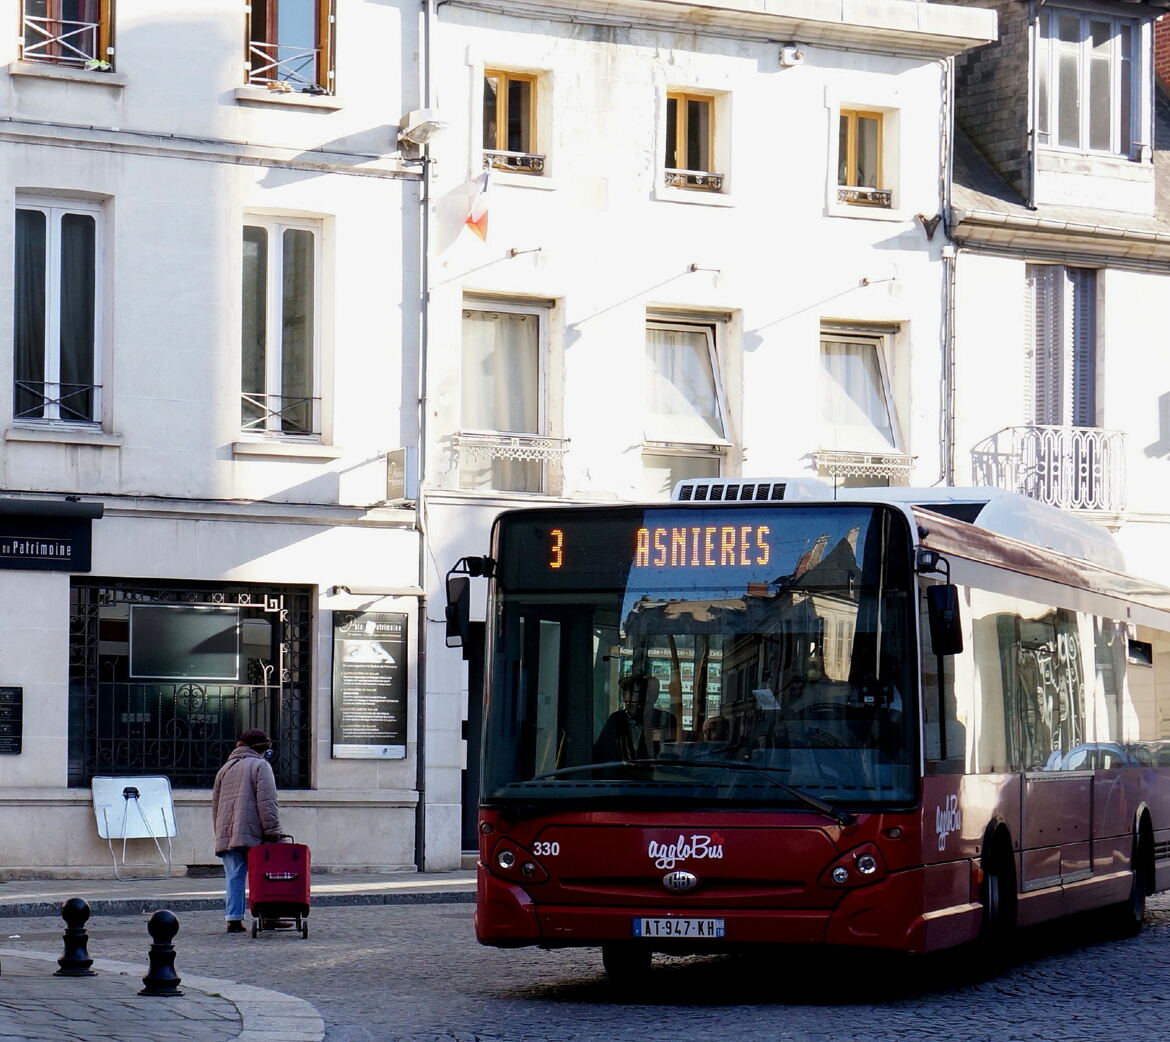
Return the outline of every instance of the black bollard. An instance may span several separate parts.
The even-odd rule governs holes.
[[[182,996],[183,992],[178,987],[181,981],[174,968],[175,950],[172,942],[179,929],[178,918],[168,910],[160,910],[153,914],[148,923],[148,931],[153,939],[149,952],[149,967],[147,975],[142,978],[145,987],[139,991],[138,995],[167,997]]]
[[[91,968],[93,960],[89,956],[87,948],[88,937],[84,926],[91,913],[87,902],[79,898],[71,898],[62,905],[61,915],[67,925],[64,931],[64,951],[62,957],[58,959],[59,970],[53,975],[67,977],[84,977],[97,975]]]

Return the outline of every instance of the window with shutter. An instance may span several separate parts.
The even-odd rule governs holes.
[[[1069,268],[1056,265],[1028,265],[1026,271],[1028,302],[1026,311],[1028,366],[1026,377],[1026,407],[1029,423],[1039,425],[1092,427],[1096,425],[1096,359],[1095,342],[1096,312],[1096,272],[1091,269]]]

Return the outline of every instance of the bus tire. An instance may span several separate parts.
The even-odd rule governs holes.
[[[999,957],[1006,955],[1017,928],[1018,897],[1014,856],[1009,842],[1005,836],[993,842],[985,860],[981,894],[983,914],[980,936],[981,945],[994,956]]]
[[[601,949],[603,966],[608,977],[616,984],[628,984],[642,979],[649,973],[652,959],[652,950],[646,946],[627,942],[603,944]]]
[[[1148,831],[1147,823],[1144,819],[1133,840],[1133,854],[1131,864],[1131,884],[1129,896],[1125,900],[1105,909],[1106,922],[1111,933],[1126,938],[1137,936],[1143,927],[1147,896],[1152,890],[1152,841]]]

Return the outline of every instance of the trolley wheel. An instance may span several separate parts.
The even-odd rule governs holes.
[[[604,970],[612,982],[619,984],[629,984],[639,981],[649,973],[652,960],[652,950],[647,946],[631,943],[611,943],[602,945],[601,951]]]
[[[309,930],[307,922],[302,924],[301,929],[301,934],[303,939],[308,939]]]
[[[258,935],[259,929],[259,925],[258,920],[254,919],[251,926],[251,937],[255,939]]]

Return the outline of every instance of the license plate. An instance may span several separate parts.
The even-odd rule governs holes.
[[[644,938],[664,938],[715,939],[724,937],[724,920],[713,918],[672,918],[633,918],[632,923],[633,936]]]

